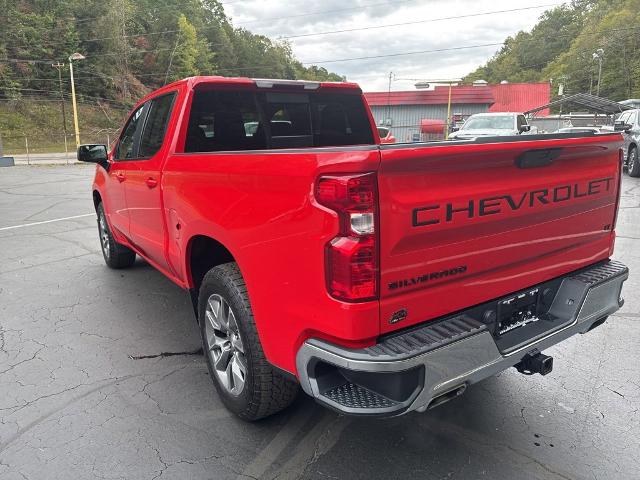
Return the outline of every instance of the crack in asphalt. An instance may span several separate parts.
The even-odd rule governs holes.
[[[4,353],[8,353],[7,352],[5,349],[5,331],[2,326],[1,324],[0,327],[0,351]],[[2,291],[2,289],[0,289],[0,294]]]
[[[129,375],[119,377],[114,377],[103,379],[93,383],[77,385],[52,394],[42,396],[28,402],[20,406],[20,410],[45,398],[50,398],[82,387],[94,385],[101,382],[101,385],[89,390],[78,396],[72,398],[60,406],[50,411],[36,419],[17,431],[14,435],[10,437],[2,444],[0,444],[0,453],[4,452],[13,443],[26,433],[52,416],[80,400],[85,398],[94,393],[102,389],[126,380],[136,377],[142,376],[143,374]]]
[[[162,358],[176,356],[192,356],[203,355],[203,350],[201,346],[200,348],[191,351],[173,352],[162,352],[158,354],[143,355],[137,356],[129,355],[128,357],[133,360],[140,360],[147,359]]]

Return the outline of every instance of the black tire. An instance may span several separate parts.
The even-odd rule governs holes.
[[[113,269],[122,269],[132,266],[135,261],[136,255],[132,250],[127,247],[116,242],[113,236],[108,223],[106,217],[102,203],[97,206],[98,224],[98,229],[101,248],[104,260],[107,266]]]
[[[640,177],[640,162],[638,158],[638,149],[634,146],[629,150],[627,163],[628,171],[629,176],[634,177]]]
[[[260,342],[244,280],[236,263],[227,263],[213,268],[205,275],[199,291],[198,304],[198,315],[204,352],[210,376],[223,403],[232,412],[243,420],[254,421],[276,413],[288,407],[296,397],[299,389],[298,383],[282,374],[267,362]],[[222,327],[216,329],[214,324],[219,322],[206,317],[213,314],[212,303],[219,306],[218,312],[222,311],[226,301],[226,325],[230,327],[224,332]],[[245,370],[242,381],[228,380],[235,355],[242,356],[241,363]],[[225,335],[229,340],[225,343],[228,354],[225,360],[229,367],[225,368],[224,361],[219,361]],[[242,383],[241,389],[234,394],[230,384],[237,388],[236,383]],[[237,350],[235,341],[241,346]],[[217,351],[218,362],[214,359]],[[219,342],[213,341],[214,335]],[[211,344],[217,345],[210,349]],[[234,322],[237,328],[231,326]]]

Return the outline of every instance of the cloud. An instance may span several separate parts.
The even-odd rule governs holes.
[[[359,29],[355,31],[293,38],[288,39],[297,58],[303,62],[314,62],[359,83],[365,91],[387,90],[390,70],[399,78],[436,79],[459,78],[486,62],[500,47],[493,46],[408,55],[397,55],[375,59],[366,59],[342,62],[324,62],[330,60],[462,47],[503,42],[506,37],[532,28],[547,7],[484,15],[475,14],[532,7],[508,0],[401,0],[393,2],[381,0],[358,0],[351,2],[332,0],[312,4],[303,0],[234,1],[224,6],[225,10],[232,18],[234,24],[275,39],[291,36],[340,30]],[[412,89],[414,81],[393,81],[393,90]],[[361,28],[418,21],[414,24],[380,28]],[[543,0],[534,6],[551,3]],[[459,17],[445,20],[437,20],[445,17]]]

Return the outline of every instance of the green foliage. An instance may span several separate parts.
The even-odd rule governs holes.
[[[617,100],[640,96],[640,0],[575,0],[569,3],[545,12],[531,32],[521,32],[505,41],[505,46],[486,64],[468,75],[465,80],[472,81],[480,78],[496,84],[503,80],[512,82],[535,81],[551,81],[555,84],[565,83],[565,95],[582,92],[597,91],[599,60],[592,55],[601,47],[604,51],[599,95]]]
[[[178,29],[175,48],[170,59],[170,65],[168,78],[172,81],[191,76],[198,75],[202,70],[211,69],[210,62],[207,61],[211,55],[208,51],[206,44],[198,38],[195,28],[182,13],[178,19]]]
[[[63,62],[63,96],[68,97],[68,56],[77,51],[87,58],[74,63],[77,93],[82,101],[95,103],[96,97],[108,100],[115,107],[129,106],[141,96],[167,82],[194,75],[218,75],[323,80],[342,80],[339,76],[319,67],[306,67],[294,58],[290,46],[233,26],[218,0],[0,0],[0,23],[3,32],[0,38],[0,101],[59,96],[58,72],[51,66],[51,62]]]

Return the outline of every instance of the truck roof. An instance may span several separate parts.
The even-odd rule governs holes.
[[[261,88],[271,88],[275,86],[290,87],[296,87],[310,90],[314,90],[319,88],[344,89],[361,91],[360,85],[352,82],[324,82],[305,80],[273,79],[267,79],[243,77],[203,76],[195,76],[179,80],[161,88],[166,88],[182,84],[186,84],[193,88],[200,85],[205,84],[246,85]]]
[[[357,83],[349,82],[325,82],[302,80],[276,79],[265,79],[242,77],[206,76],[194,76],[179,80],[163,86],[151,92],[138,101],[134,107],[136,108],[151,98],[162,92],[171,90],[178,86],[185,85],[191,89],[208,85],[225,85],[246,86],[254,89],[285,88],[290,88],[309,91],[320,90],[341,90],[361,94],[362,90]]]

